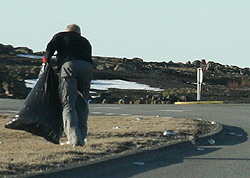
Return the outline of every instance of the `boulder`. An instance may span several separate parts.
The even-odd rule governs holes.
[[[0,44],[0,54],[8,54],[12,52],[14,52],[14,47],[10,45],[6,45]]]
[[[8,96],[16,98],[25,98],[28,94],[30,91],[30,89],[27,89],[25,83],[25,81],[23,80],[19,80],[15,78],[10,77],[6,77],[6,80],[2,83],[2,87],[5,91],[5,94]]]
[[[33,50],[28,48],[29,47],[17,47],[16,49],[15,47],[15,52],[18,54],[33,54]]]
[[[126,71],[126,65],[124,64],[120,64],[116,65],[117,66],[113,69],[116,71]]]
[[[119,100],[118,103],[121,104],[131,104],[133,102],[133,98],[131,97],[125,96],[125,97]]]

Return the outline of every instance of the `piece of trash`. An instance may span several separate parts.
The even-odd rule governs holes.
[[[10,162],[14,160],[13,158],[8,158],[8,160],[6,161]]]
[[[89,138],[85,138],[84,141],[85,142],[89,142]]]
[[[118,126],[117,127],[113,127],[113,129],[120,129],[122,127]]]
[[[0,144],[4,143],[0,141]]]
[[[202,148],[196,148],[196,150],[200,151],[204,151],[206,149]]]
[[[169,135],[176,135],[177,133],[176,132],[167,130],[168,131],[164,131],[163,134],[164,136]]]
[[[208,142],[209,144],[214,145],[215,144],[215,140],[211,139],[209,139]]]
[[[144,118],[138,117],[137,116],[137,120],[142,120]]]
[[[158,114],[156,117],[160,117]]]
[[[244,135],[240,134],[237,134],[232,132],[228,132],[228,135],[235,136],[239,136],[240,137]]]
[[[65,141],[67,142],[61,142],[60,145],[70,145],[70,141]]]
[[[133,164],[141,166],[146,164],[145,163],[141,162],[133,162]]]
[[[231,132],[233,133],[229,132],[228,131],[228,135],[236,136],[236,133],[235,133]]]
[[[216,122],[214,121],[212,121],[211,124],[216,124]]]

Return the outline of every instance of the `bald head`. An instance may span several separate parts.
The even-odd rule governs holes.
[[[66,31],[70,32],[69,31],[75,32],[79,34],[81,34],[81,31],[79,26],[75,24],[71,24],[67,26]]]

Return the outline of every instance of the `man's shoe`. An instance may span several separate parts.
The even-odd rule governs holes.
[[[81,147],[85,145],[85,142],[80,143],[78,142],[74,144],[72,144],[73,147],[80,146],[81,146]]]
[[[80,146],[81,147],[85,145],[77,143],[72,145],[74,147]]]
[[[60,145],[70,145],[70,141],[66,141],[68,142],[61,142]]]

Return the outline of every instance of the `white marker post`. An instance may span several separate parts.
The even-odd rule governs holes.
[[[202,59],[201,61],[200,68],[197,68],[197,101],[200,101],[201,99],[201,92],[202,88],[203,76],[205,73],[207,69],[207,65],[205,59]]]
[[[202,86],[203,76],[202,68],[197,68],[197,101],[200,101],[201,99],[201,90]]]

